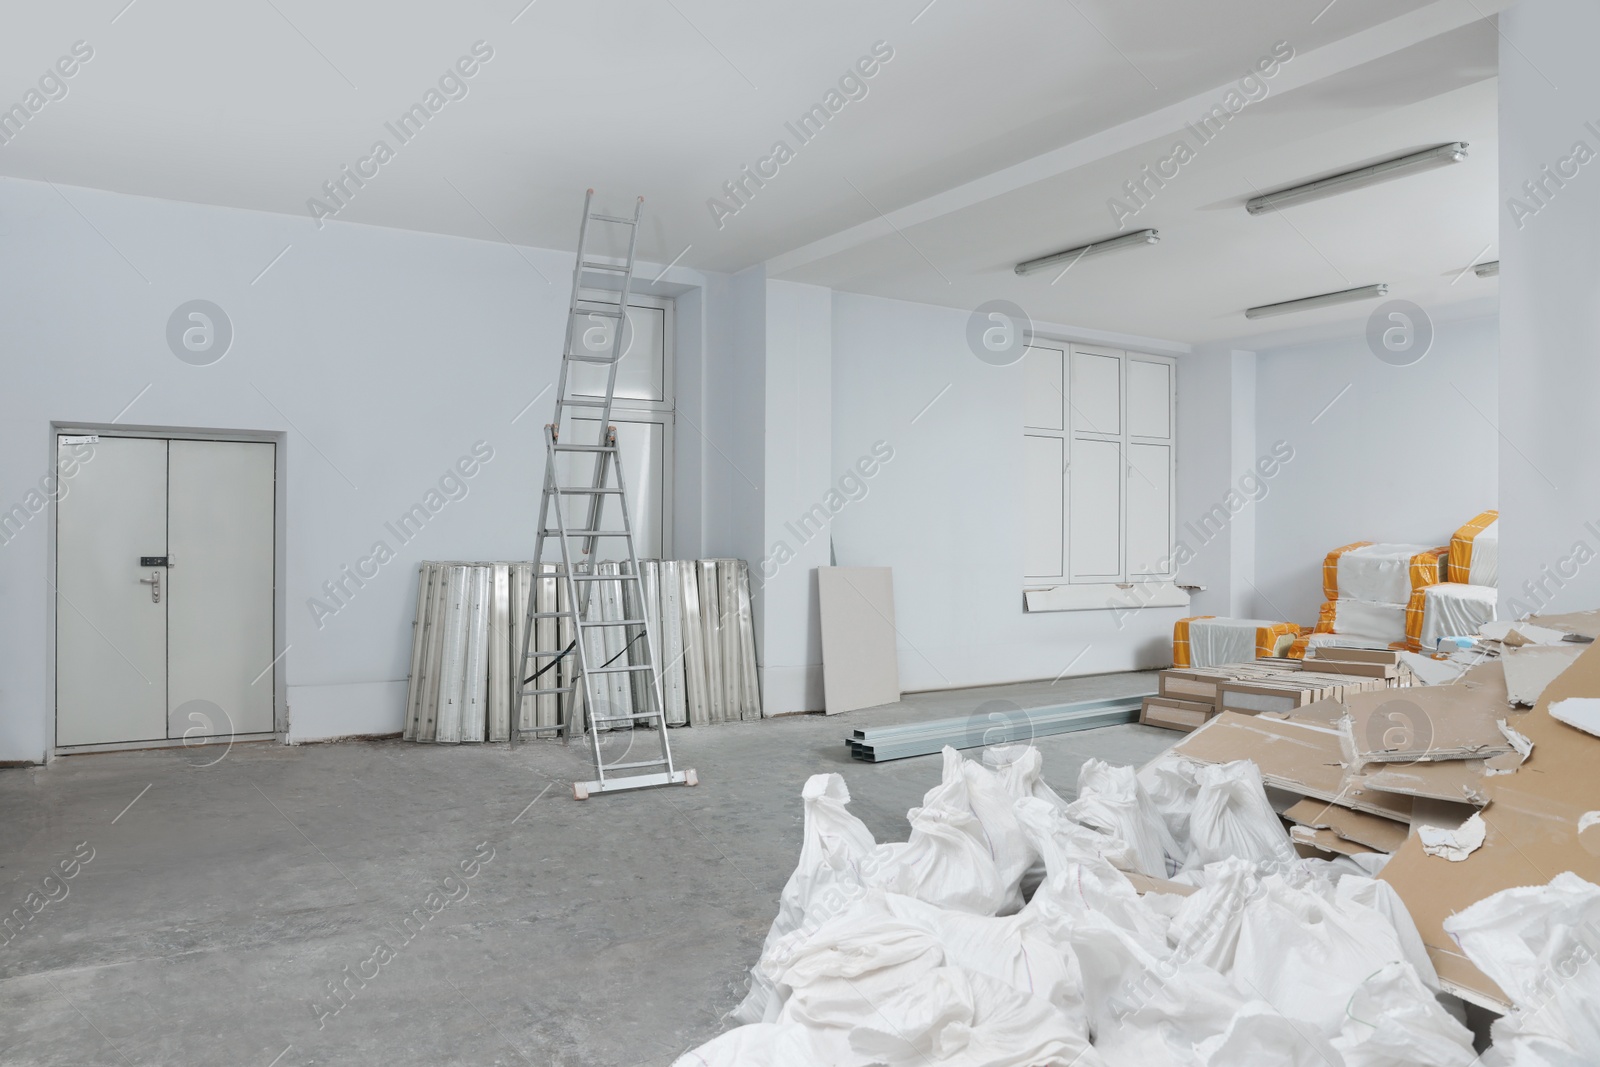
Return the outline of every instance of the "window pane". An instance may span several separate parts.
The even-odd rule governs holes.
[[[1064,540],[1063,480],[1064,440],[1059,437],[1025,436],[1024,441],[1024,567],[1027,578],[1060,578],[1063,574]]]
[[[1063,414],[1065,407],[1063,392],[1064,378],[1063,372],[1065,353],[1060,349],[1036,346],[1026,348],[1023,362],[1024,376],[1024,424],[1028,427],[1059,430],[1064,430]]]
[[[1121,434],[1121,358],[1117,355],[1105,355],[1074,348],[1072,362],[1070,405],[1073,413],[1073,428],[1078,431],[1105,434]]]

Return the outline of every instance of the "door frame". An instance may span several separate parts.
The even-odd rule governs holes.
[[[285,672],[287,606],[284,576],[287,572],[287,431],[215,429],[51,420],[48,431],[52,472],[60,469],[60,436],[84,435],[171,440],[266,443],[274,445],[273,645],[281,653],[270,667],[273,696],[274,728],[271,732],[233,735],[232,741],[276,741],[286,744],[289,727]],[[53,585],[57,579],[58,501],[54,495],[48,498],[50,532],[47,549],[45,594],[45,664],[49,707],[50,743],[46,760],[78,753],[183,747],[183,738],[73,746],[57,746],[57,598]]]

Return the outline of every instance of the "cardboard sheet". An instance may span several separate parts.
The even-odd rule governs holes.
[[[1347,785],[1354,788],[1483,806],[1489,802],[1489,794],[1485,784],[1486,770],[1484,760],[1447,760],[1404,764],[1367,764],[1361,772],[1350,774]]]
[[[1592,640],[1600,638],[1600,608],[1591,611],[1546,615],[1536,615],[1529,618],[1528,622],[1567,633],[1586,637]]]
[[[896,702],[900,698],[892,573],[891,568],[841,567],[817,567],[823,660],[825,711],[830,714]]]
[[[1497,659],[1469,670],[1458,682],[1441,686],[1423,686],[1361,694],[1346,700],[1350,765],[1380,762],[1411,762],[1490,757],[1512,751],[1512,746],[1496,723],[1508,718],[1515,727],[1517,714],[1510,711],[1504,669]]]
[[[1313,799],[1303,799],[1283,813],[1286,818],[1302,826],[1315,830],[1327,830],[1346,840],[1376,851],[1392,853],[1402,845],[1409,834],[1409,826],[1402,822]]]
[[[1346,839],[1331,830],[1314,829],[1303,825],[1297,825],[1291,829],[1291,839],[1297,844],[1307,845],[1320,851],[1344,855],[1357,855],[1374,853],[1381,851]]]
[[[1533,645],[1508,648],[1501,657],[1509,700],[1513,703],[1530,706],[1537,703],[1539,697],[1552,680],[1565,670],[1586,646],[1571,644]]]
[[[1483,787],[1492,801],[1482,816],[1487,829],[1484,844],[1458,863],[1427,855],[1416,837],[1409,838],[1379,876],[1393,885],[1407,905],[1435,963],[1447,985],[1483,1003],[1504,1003],[1504,994],[1466,959],[1441,927],[1444,918],[1506,888],[1545,884],[1563,870],[1600,884],[1600,841],[1591,840],[1592,828],[1580,839],[1580,821],[1589,811],[1600,810],[1600,740],[1551,718],[1549,704],[1570,697],[1600,697],[1600,649],[1591,646],[1547,688],[1534,710],[1521,718],[1516,727],[1535,743],[1528,760],[1516,773],[1485,778]]]
[[[1337,730],[1278,719],[1224,712],[1175,746],[1173,752],[1202,762],[1220,764],[1248,758],[1256,763],[1267,786],[1403,821],[1409,820],[1412,798],[1385,793],[1358,783],[1347,784],[1341,757],[1340,735]]]

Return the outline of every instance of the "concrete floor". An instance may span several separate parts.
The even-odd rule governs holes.
[[[851,762],[841,739],[849,728],[976,712],[989,699],[1032,706],[1151,690],[1153,675],[1123,674],[907,697],[902,703],[831,718],[800,716],[672,732],[679,764],[698,768],[701,786],[572,801],[567,783],[588,776],[584,747],[559,745],[432,747],[394,741],[306,746],[238,745],[210,767],[217,750],[137,752],[63,758],[47,768],[0,771],[0,908],[32,916],[0,943],[0,1064],[25,1065],[350,1065],[522,1064],[606,1067],[664,1064],[723,1030],[719,1015],[736,1005],[799,849],[802,820],[798,793],[808,774],[838,770],[850,784],[854,810],[881,840],[904,840],[905,813],[938,778],[937,755],[876,765]],[[1047,781],[1069,794],[1083,759],[1142,764],[1178,735],[1135,725],[1040,738]],[[76,850],[81,862],[70,881],[47,880]],[[343,1006],[330,988],[345,982]]]

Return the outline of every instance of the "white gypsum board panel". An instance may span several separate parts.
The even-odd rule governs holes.
[[[892,570],[886,567],[823,567],[817,569],[823,653],[825,710],[829,714],[895,702],[900,698]]]

